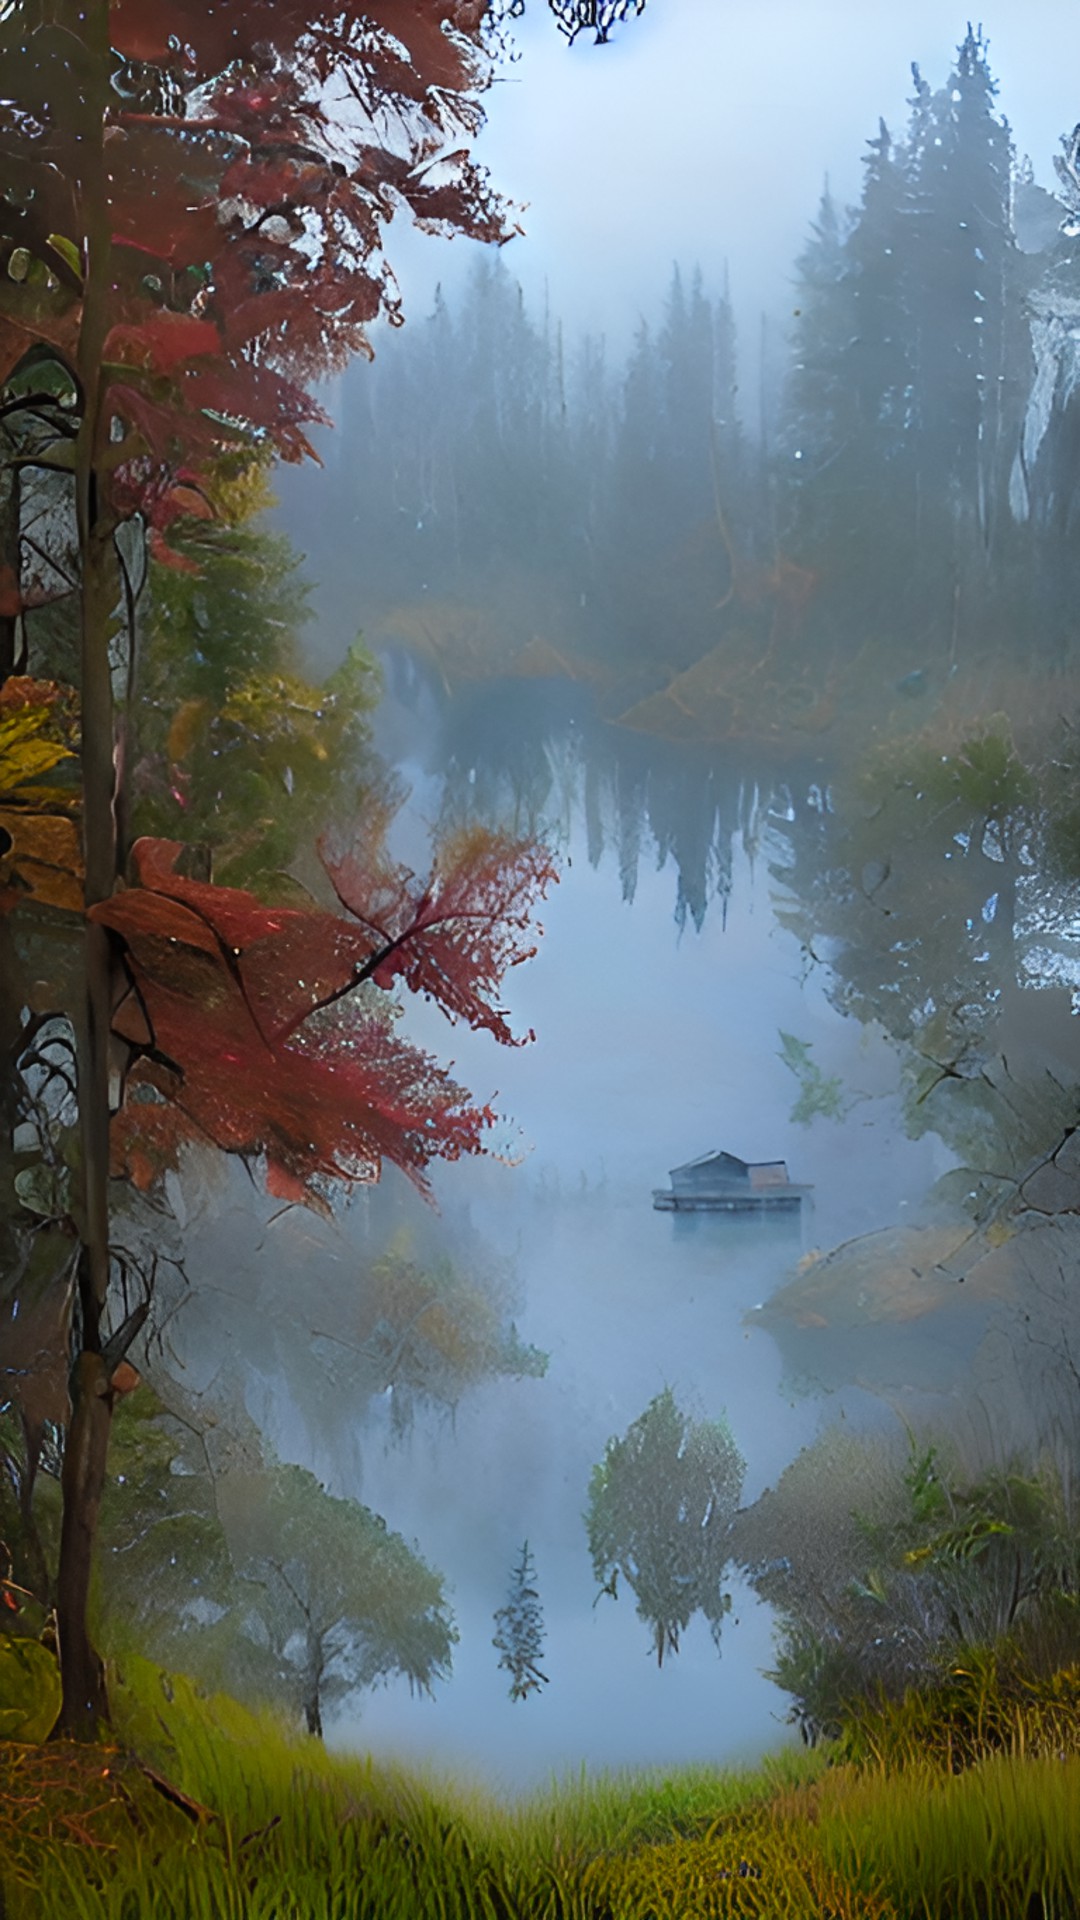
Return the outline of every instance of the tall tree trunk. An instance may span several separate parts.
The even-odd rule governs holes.
[[[53,1604],[52,1579],[47,1556],[34,1509],[34,1490],[40,1465],[43,1431],[42,1422],[31,1423],[24,1410],[20,1416],[24,1453],[24,1466],[19,1485],[20,1526],[24,1556],[24,1580],[47,1609]]]
[[[111,950],[105,930],[88,922],[85,927],[83,1002],[77,1028],[80,1145],[82,1157],[82,1245],[78,1273],[78,1356],[71,1379],[72,1411],[67,1431],[62,1486],[65,1500],[56,1598],[64,1702],[57,1730],[71,1737],[93,1739],[108,1711],[102,1664],[90,1642],[87,1613],[91,1567],[105,1476],[112,1403],[101,1337],[109,1284],[109,1138],[108,1049],[112,988]],[[74,108],[84,119],[81,191],[86,249],[86,268],[77,364],[82,412],[75,452],[75,499],[81,570],[81,755],[86,907],[111,897],[116,875],[112,690],[109,645],[115,600],[110,564],[110,531],[103,518],[98,466],[107,442],[108,421],[102,417],[102,365],[111,277],[111,230],[104,139],[109,92],[109,10],[106,0],[92,0],[83,13],[69,0],[70,26],[86,46],[87,89]]]
[[[20,577],[20,496],[19,469],[10,463],[15,453],[15,445],[8,434],[0,430],[0,589],[17,593]],[[14,672],[18,654],[18,614],[6,607],[0,590],[0,685]]]
[[[100,1352],[82,1351],[72,1376],[72,1417],[67,1431],[62,1472],[63,1516],[57,1598],[57,1624],[63,1686],[63,1704],[57,1731],[70,1738],[94,1740],[109,1715],[103,1664],[91,1642],[86,1621],[94,1550],[105,1478],[112,1408],[107,1365]],[[88,1250],[83,1247],[79,1284],[80,1295],[89,1277]]]
[[[321,1643],[316,1636],[309,1634],[308,1643],[308,1663],[305,1681],[304,1715],[308,1733],[321,1741],[324,1737],[324,1732],[321,1711],[321,1685],[324,1667]]]

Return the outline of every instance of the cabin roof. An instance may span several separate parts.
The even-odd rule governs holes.
[[[723,1168],[734,1168],[749,1174],[762,1170],[778,1170],[786,1181],[787,1175],[786,1162],[780,1159],[757,1162],[747,1162],[726,1150],[713,1150],[671,1170],[669,1177],[709,1168],[713,1166],[719,1171]]]

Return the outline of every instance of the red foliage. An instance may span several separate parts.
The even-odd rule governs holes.
[[[384,227],[395,212],[486,240],[507,238],[506,213],[461,144],[482,122],[479,98],[490,77],[483,4],[470,0],[177,0],[107,0],[114,66],[105,129],[113,255],[100,475],[121,515],[142,510],[143,495],[161,497],[179,465],[196,465],[237,441],[268,442],[287,460],[313,455],[304,427],[327,422],[305,386],[367,347],[365,327],[382,310],[397,317],[398,295],[380,249]],[[0,375],[37,338],[73,356],[78,329],[80,279],[71,250],[86,260],[84,156],[96,133],[85,117],[95,65],[96,9],[65,16],[62,32],[24,0],[16,0],[0,24],[0,156],[10,197],[0,196],[0,243],[28,247],[63,284],[55,301],[0,280]],[[126,429],[123,459],[110,453],[114,418]]]
[[[398,296],[380,244],[393,214],[490,241],[507,238],[506,214],[468,154],[490,73],[484,0],[128,0],[62,12],[17,0],[0,11],[0,269],[17,248],[39,264],[33,274],[0,275],[0,377],[36,341],[79,370],[84,275],[99,262],[103,220],[109,235],[108,275],[94,274],[93,349],[101,368],[94,502],[103,524],[142,515],[151,550],[169,565],[189,565],[168,544],[176,519],[209,512],[203,479],[225,448],[266,445],[288,461],[314,456],[309,428],[329,424],[308,385],[367,347],[366,326],[381,312],[398,319]],[[503,839],[472,835],[444,847],[427,884],[355,849],[327,863],[350,917],[269,910],[250,895],[183,878],[172,843],[142,842],[134,854],[139,883],[92,910],[120,941],[129,987],[114,1016],[132,1055],[115,1129],[116,1164],[147,1185],[193,1135],[246,1155],[264,1155],[274,1191],[312,1200],[325,1180],[373,1178],[387,1156],[420,1181],[431,1158],[477,1150],[489,1118],[426,1057],[397,1038],[392,1021],[354,988],[399,979],[504,1042],[512,1036],[496,997],[503,972],[527,954],[528,908],[552,875],[544,853]],[[17,584],[3,577],[0,604],[13,606]],[[104,9],[112,53],[98,40]]]
[[[103,355],[107,361],[117,360],[141,366],[155,373],[170,373],[180,364],[197,357],[216,354],[220,347],[219,332],[212,323],[189,314],[173,312],[167,309],[154,309],[138,324],[116,324],[106,338]]]
[[[374,1180],[388,1158],[426,1191],[425,1169],[433,1159],[478,1152],[494,1115],[489,1107],[477,1107],[430,1057],[399,1038],[385,1010],[352,992],[367,979],[386,986],[397,976],[502,1041],[512,1040],[502,1011],[489,1003],[505,969],[528,956],[529,905],[554,875],[543,849],[473,833],[443,849],[431,882],[423,890],[381,852],[367,870],[357,848],[331,868],[338,886],[358,903],[358,922],[327,913],[266,907],[247,892],[186,878],[175,871],[179,843],[142,839],[133,852],[139,882],[90,912],[122,940],[130,989],[116,1009],[113,1028],[134,1052],[122,1106],[113,1123],[114,1169],[144,1188],[176,1160],[185,1141],[199,1138],[247,1157],[264,1155],[270,1192],[320,1206],[328,1183]]]
[[[471,1027],[488,1029],[502,1044],[515,1044],[503,1010],[491,1002],[507,971],[535,954],[530,914],[534,903],[557,877],[545,846],[472,827],[443,841],[426,883],[382,855],[373,859],[365,842],[334,858],[325,841],[319,850],[340,901],[367,931],[373,945],[366,971],[378,986],[390,987],[399,976],[410,989],[435,999],[450,1018],[463,1018]]]
[[[0,712],[11,712],[26,708],[58,708],[70,716],[75,710],[78,702],[70,689],[59,682],[38,680],[28,675],[10,675],[0,686]]]

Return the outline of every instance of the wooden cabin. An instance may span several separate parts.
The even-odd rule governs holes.
[[[670,1189],[653,1191],[653,1208],[666,1211],[778,1212],[796,1212],[809,1188],[791,1183],[785,1161],[747,1162],[726,1151],[713,1151],[670,1171]]]

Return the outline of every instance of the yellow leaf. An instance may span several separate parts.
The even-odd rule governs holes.
[[[0,841],[10,842],[0,860],[0,893],[9,889],[17,895],[70,912],[83,911],[83,879],[81,837],[77,823],[67,816],[0,808]]]
[[[56,740],[39,737],[49,717],[48,710],[42,707],[26,706],[0,715],[0,793],[10,797],[39,776],[64,761],[74,757],[68,748]]]

